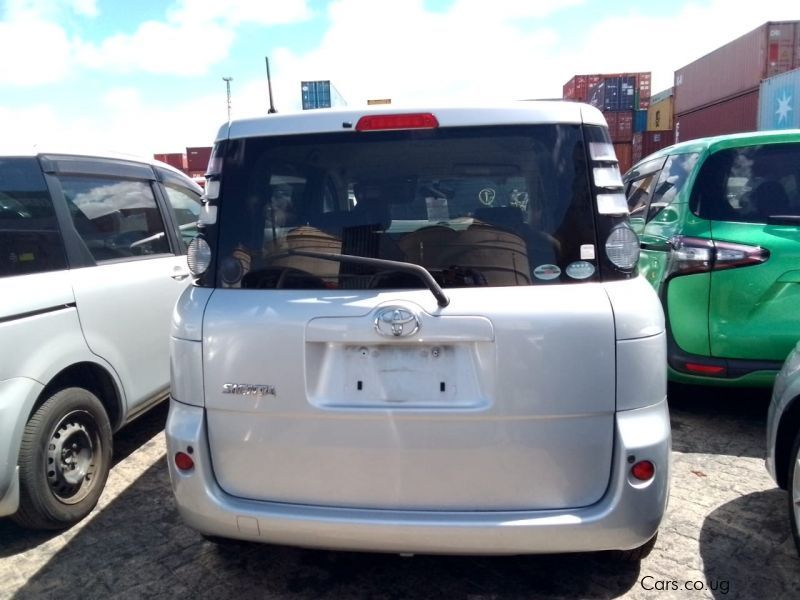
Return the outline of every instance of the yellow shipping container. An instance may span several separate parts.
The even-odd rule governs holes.
[[[649,106],[647,117],[647,131],[667,131],[673,129],[673,95]]]

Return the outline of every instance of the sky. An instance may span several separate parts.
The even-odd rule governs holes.
[[[301,81],[329,80],[350,108],[364,106],[369,99],[390,98],[393,105],[464,104],[561,96],[563,84],[576,74],[651,71],[653,93],[671,87],[674,71],[765,22],[800,18],[799,0],[760,0],[752,3],[727,0],[662,0],[658,2],[623,0],[67,0],[0,0],[0,142],[57,147],[88,146],[143,155],[185,151],[185,147],[210,146],[228,115],[226,77],[230,77],[232,119],[265,115],[269,106],[265,56],[269,61],[275,108],[280,112],[301,111]]]

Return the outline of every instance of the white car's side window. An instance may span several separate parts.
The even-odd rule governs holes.
[[[162,216],[158,208],[151,185],[148,181],[125,180],[110,178],[79,176],[61,176],[60,181],[76,229],[96,261],[169,253],[170,249]]]

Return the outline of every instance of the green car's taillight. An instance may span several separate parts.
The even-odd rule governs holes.
[[[668,276],[708,272],[756,265],[764,263],[770,256],[769,250],[758,246],[753,246],[685,236],[676,236],[670,240],[671,249],[668,261]]]

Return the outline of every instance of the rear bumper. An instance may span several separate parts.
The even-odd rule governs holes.
[[[399,511],[298,505],[248,500],[227,495],[217,484],[211,466],[203,409],[172,400],[166,430],[170,478],[180,513],[187,523],[204,534],[269,543],[318,548],[377,552],[451,554],[523,554],[576,552],[634,548],[649,540],[657,531],[665,510],[669,490],[670,432],[668,409],[665,399],[657,405],[618,413],[613,467],[608,489],[602,500],[591,506],[569,510],[535,511]],[[632,455],[637,460],[649,459],[656,464],[656,476],[646,484],[634,483],[629,476],[629,460]],[[177,471],[172,457],[179,451],[186,452],[190,446],[195,465],[189,472]]]
[[[782,365],[782,361],[753,360],[741,359],[721,358],[692,354],[683,351],[677,344],[671,334],[668,332],[667,352],[668,356],[668,378],[672,382],[701,385],[747,387],[771,387],[775,377]]]

